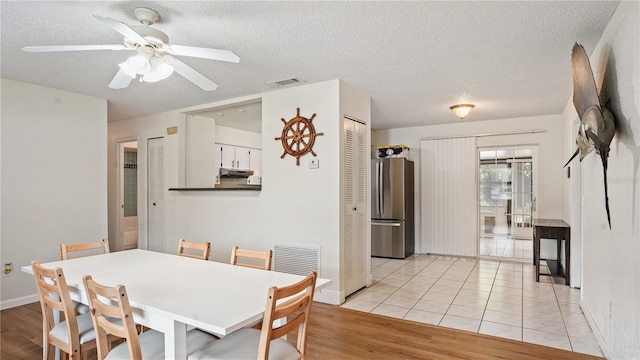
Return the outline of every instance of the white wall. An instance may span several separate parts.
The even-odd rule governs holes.
[[[205,188],[214,186],[217,173],[213,165],[216,161],[216,150],[215,141],[217,128],[213,119],[195,115],[187,115],[185,119],[184,131],[186,132],[185,137],[185,183],[186,187]],[[210,166],[202,166],[207,163]]]
[[[582,307],[599,339],[607,357],[613,359],[640,359],[640,150],[640,25],[640,2],[621,2],[590,58],[597,84],[602,87],[611,99],[611,109],[616,119],[616,134],[611,144],[608,165],[609,198],[612,229],[608,227],[604,203],[603,169],[599,156],[594,152],[583,160],[578,170],[582,172],[582,246],[583,250],[582,267]],[[564,154],[568,155],[574,151],[572,123],[577,115],[570,101],[563,113],[564,139]],[[563,202],[568,205],[572,199],[567,193]],[[566,179],[562,185],[570,191],[570,182]],[[570,221],[570,212],[565,212],[565,221]]]
[[[107,237],[107,176],[106,172],[107,110],[107,100],[9,80],[1,79],[1,122],[1,160],[2,173],[1,206],[1,250],[2,263],[13,262],[15,271],[11,277],[2,277],[1,291],[2,309],[37,301],[35,284],[32,276],[20,271],[20,266],[29,265],[32,260],[44,262],[60,259],[59,244],[94,241]]]
[[[262,147],[262,135],[259,133],[255,133],[251,132],[223,126],[215,125],[215,142],[225,144],[229,144],[246,147],[261,149]]]
[[[262,94],[262,191],[234,191],[166,192],[167,249],[172,249],[179,238],[212,242],[211,261],[228,262],[232,245],[260,250],[273,248],[275,243],[289,243],[321,246],[321,277],[333,279],[332,285],[320,294],[320,300],[336,303],[340,301],[341,284],[340,277],[340,142],[342,131],[342,117],[340,105],[340,92],[346,86],[338,80],[274,91]],[[120,139],[139,139],[139,153],[146,154],[146,138],[162,135],[169,126],[184,126],[184,116],[180,111],[109,123],[109,172],[110,184],[115,182],[115,140]],[[317,137],[313,149],[320,160],[320,169],[308,169],[309,154],[300,158],[300,166],[296,166],[295,158],[288,156],[280,158],[283,152],[281,142],[273,139],[280,136],[283,125],[281,118],[288,120],[296,116],[296,108],[300,108],[300,115],[308,118],[317,113],[313,123],[322,136]],[[179,134],[165,136],[165,147],[168,187],[180,187],[179,163]],[[116,190],[110,187],[109,196],[110,220],[117,214]],[[143,157],[138,164],[139,184],[146,184],[146,162]],[[146,210],[139,212],[142,224],[146,224]],[[146,204],[146,195],[142,194],[138,204]],[[351,116],[362,115],[368,121],[368,111]],[[146,229],[141,229],[141,237],[146,239]],[[207,108],[222,104],[206,104]],[[110,232],[114,222],[110,221]]]
[[[562,198],[562,187],[557,185],[562,182],[564,159],[562,152],[562,120],[560,115],[553,115],[506,119],[476,122],[467,122],[459,120],[452,115],[452,124],[448,124],[385,130],[373,130],[372,135],[372,146],[391,145],[401,144],[410,147],[410,158],[415,164],[416,196],[420,197],[420,153],[419,149],[420,141],[429,138],[469,136],[484,134],[499,134],[525,132],[533,130],[540,130],[544,132],[513,135],[488,136],[478,137],[477,147],[525,145],[538,145],[538,182],[537,186],[538,192],[537,207],[538,211],[537,216],[541,218],[561,218],[563,205]],[[416,252],[420,253],[426,250],[419,247],[421,237],[420,220],[420,201],[416,197]]]
[[[180,181],[184,181],[184,173],[179,170],[180,161],[184,160],[179,149],[180,137],[184,137],[185,115],[177,111],[172,111],[138,118],[134,121],[126,120],[108,123],[107,169],[108,183],[108,228],[112,249],[116,251],[122,249],[123,244],[117,242],[119,232],[122,233],[117,220],[120,215],[120,202],[117,191],[118,177],[118,142],[125,142],[133,140],[138,141],[138,160],[137,164],[138,186],[138,230],[139,238],[146,243],[147,233],[147,195],[146,191],[147,177],[147,142],[148,138],[164,137],[165,147],[165,184],[167,188],[185,186]],[[167,135],[167,127],[182,126],[177,134]]]

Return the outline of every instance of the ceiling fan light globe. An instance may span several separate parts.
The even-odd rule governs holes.
[[[152,62],[151,68],[149,72],[143,76],[143,81],[148,82],[155,82],[166,79],[173,73],[174,69],[172,66],[160,60],[156,60]]]
[[[138,54],[130,57],[125,61],[124,66],[121,64],[122,69],[129,74],[139,74],[143,75],[149,72],[151,67],[148,59]]]
[[[119,64],[118,65],[123,72],[132,78],[135,79],[137,75],[134,71],[133,73],[129,67],[127,67],[126,62],[124,62]]]
[[[167,78],[173,74],[173,69],[170,65],[164,64],[158,68],[160,69],[156,72],[152,71],[142,77],[142,79],[146,82],[155,82],[166,79]]]

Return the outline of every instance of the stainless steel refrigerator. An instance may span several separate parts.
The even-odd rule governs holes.
[[[383,158],[372,160],[372,187],[371,211],[372,217],[371,242],[371,255],[378,257],[399,258],[403,259],[414,253],[415,235],[414,202],[414,163],[404,158]]]

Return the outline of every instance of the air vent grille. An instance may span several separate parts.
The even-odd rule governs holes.
[[[320,246],[313,246],[297,244],[275,244],[274,251],[274,271],[281,272],[304,276],[308,275],[311,271],[316,271],[320,277],[319,271],[320,257]]]
[[[267,85],[271,86],[272,87],[279,88],[296,84],[302,83],[306,82],[304,80],[297,78],[291,78],[287,79],[284,79],[267,83]]]

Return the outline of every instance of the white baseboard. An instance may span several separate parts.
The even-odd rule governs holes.
[[[35,294],[14,299],[5,300],[0,303],[0,310],[10,309],[11,308],[33,303],[39,301],[39,294]],[[339,305],[340,303],[341,296],[340,292],[324,289],[319,292],[315,292],[314,300],[323,303],[334,305]]]
[[[6,300],[1,302],[0,305],[0,310],[3,310],[28,304],[39,301],[39,295],[37,294],[33,294],[35,295],[30,295],[18,298]]]
[[[341,293],[338,291],[323,289],[322,291],[316,292],[314,296],[314,300],[323,303],[333,305],[341,305]]]
[[[606,359],[611,359],[610,353],[607,347],[606,342],[602,334],[596,324],[585,302],[581,298],[580,305],[581,309],[592,331],[595,336],[599,346],[603,354]]]

